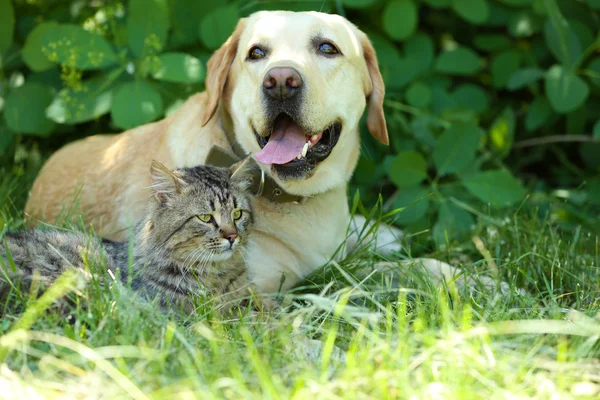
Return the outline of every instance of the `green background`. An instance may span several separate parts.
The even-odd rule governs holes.
[[[389,148],[374,142],[363,124],[363,154],[350,189],[352,195],[358,190],[366,207],[381,201],[386,211],[397,210],[393,222],[409,230],[433,229],[433,238],[439,246],[469,233],[479,217],[521,207],[533,207],[566,227],[582,225],[598,231],[600,196],[600,0],[450,0],[210,1],[174,0],[84,1],[0,0],[0,168],[15,174],[38,168],[51,152],[70,141],[95,133],[117,132],[162,118],[176,110],[191,94],[202,91],[207,58],[228,37],[239,18],[261,9],[313,10],[342,14],[368,33],[376,48],[387,92],[385,105],[391,144]]]

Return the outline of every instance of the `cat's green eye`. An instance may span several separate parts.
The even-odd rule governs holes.
[[[240,219],[242,215],[242,211],[238,209],[237,209],[232,212],[232,217],[235,221],[236,220]]]
[[[207,223],[211,221],[212,217],[212,215],[210,214],[199,214],[197,217],[203,222]]]

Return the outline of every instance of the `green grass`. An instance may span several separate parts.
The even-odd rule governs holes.
[[[73,277],[65,276],[38,300],[29,298],[27,293],[0,304],[0,397],[25,398],[38,394],[48,398],[273,398],[420,398],[474,399],[483,398],[596,398],[600,392],[600,334],[599,293],[600,237],[581,228],[562,230],[553,219],[527,205],[501,214],[481,215],[472,236],[476,240],[452,243],[442,251],[433,251],[429,231],[408,238],[405,252],[395,257],[429,256],[461,266],[467,275],[498,273],[514,290],[504,295],[480,288],[438,287],[420,269],[400,268],[393,282],[385,276],[359,274],[378,259],[366,246],[339,264],[333,263],[312,275],[286,298],[292,305],[281,315],[253,315],[246,312],[224,320],[205,305],[198,316],[184,321],[160,313],[157,308],[114,286],[103,288],[93,284],[74,290]],[[0,230],[21,228],[24,197],[35,172],[32,167],[0,172]],[[67,291],[73,303],[70,319],[50,303]],[[518,294],[515,288],[526,289],[526,294]]]

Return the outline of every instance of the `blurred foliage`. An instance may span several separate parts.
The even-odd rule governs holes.
[[[360,189],[362,200],[372,205],[383,192],[387,208],[410,207],[397,215],[396,224],[414,229],[433,228],[434,238],[439,245],[468,232],[481,211],[520,205],[531,192],[528,203],[544,209],[550,207],[549,197],[565,199],[553,215],[566,225],[596,224],[600,199],[600,0],[317,0],[292,1],[152,0],[0,0],[0,154],[3,167],[17,170],[32,158],[43,159],[49,152],[72,140],[100,132],[116,132],[169,116],[192,94],[203,90],[206,59],[229,36],[239,18],[261,9],[312,10],[342,14],[368,33],[376,49],[387,89],[386,110],[392,146],[387,148],[376,143],[363,127],[363,153],[351,189]]]

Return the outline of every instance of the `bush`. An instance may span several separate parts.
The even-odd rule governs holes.
[[[377,50],[387,90],[386,109],[392,147],[381,146],[364,133],[364,151],[352,186],[366,203],[374,203],[382,191],[390,208],[412,206],[397,216],[397,224],[416,229],[432,226],[438,244],[469,231],[474,222],[473,212],[485,206],[490,209],[521,205],[528,191],[535,193],[533,203],[547,198],[552,188],[564,189],[554,193],[568,200],[555,215],[567,223],[586,223],[600,198],[600,0],[455,0],[217,1],[173,0],[83,1],[0,0],[1,107],[0,150],[6,167],[23,161],[22,149],[42,148],[45,154],[70,140],[92,133],[119,131],[162,118],[176,110],[191,94],[202,90],[207,57],[228,37],[239,17],[260,9],[319,10],[343,14],[369,34]]]

